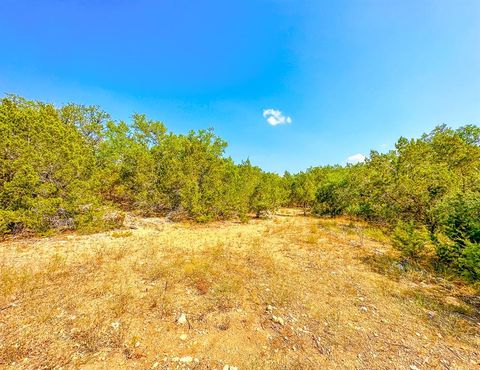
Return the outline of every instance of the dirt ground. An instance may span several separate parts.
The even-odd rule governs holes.
[[[472,287],[433,275],[423,270],[400,263],[382,233],[362,223],[300,216],[289,209],[268,220],[252,220],[247,223],[226,222],[201,225],[170,223],[162,219],[146,219],[129,216],[126,229],[92,235],[63,234],[46,238],[10,240],[0,243],[0,368],[55,368],[112,369],[116,368],[199,369],[474,369],[480,369],[480,297]]]

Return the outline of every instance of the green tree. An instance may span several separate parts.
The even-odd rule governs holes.
[[[11,232],[24,228],[43,232],[53,227],[74,227],[77,219],[86,207],[98,203],[94,178],[95,166],[95,157],[87,140],[74,126],[63,123],[56,108],[49,104],[30,101],[14,96],[7,96],[0,101],[0,208],[2,215],[0,219],[2,232]]]
[[[284,204],[287,198],[287,194],[282,184],[282,178],[276,174],[272,173],[261,173],[250,199],[250,208],[255,214],[257,218],[266,213],[276,211],[280,206]]]
[[[312,173],[308,171],[304,172],[300,172],[294,176],[291,182],[291,197],[294,203],[301,206],[303,210],[304,215],[306,215],[308,210],[314,203],[317,190]]]
[[[165,126],[161,122],[149,120],[143,115],[135,114],[130,125],[124,122],[116,123],[112,121],[108,122],[105,131],[104,140],[100,143],[97,154],[98,162],[98,175],[101,192],[104,198],[121,206],[126,209],[138,209],[147,214],[158,211],[158,206],[161,201],[161,197],[157,190],[156,164],[154,154],[155,147],[164,139],[166,132]]]
[[[110,115],[102,110],[97,106],[87,106],[70,103],[57,110],[61,121],[66,125],[71,125],[77,128],[86,140],[95,148],[96,148],[103,139],[106,124],[110,119]]]

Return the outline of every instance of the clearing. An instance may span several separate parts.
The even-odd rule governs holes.
[[[267,220],[252,220],[246,224],[227,222],[200,225],[170,223],[163,219],[146,219],[129,216],[126,229],[91,235],[63,234],[45,238],[10,240],[0,243],[0,368],[95,368],[220,369],[301,369],[340,368],[377,369],[393,368],[414,369],[474,369],[480,366],[480,299],[472,287],[446,280],[396,262],[395,253],[381,233],[362,223],[300,216],[290,209]]]

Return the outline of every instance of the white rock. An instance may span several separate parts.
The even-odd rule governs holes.
[[[158,367],[159,366],[159,362],[156,362],[152,365],[152,369],[154,369]]]
[[[276,323],[279,323],[280,325],[284,325],[285,323],[283,318],[275,316],[276,315],[272,315],[272,321]]]
[[[185,314],[183,313],[178,317],[177,322],[179,324],[186,324],[187,322],[187,318]]]
[[[181,334],[180,337],[181,340],[184,341],[188,338],[187,334]]]
[[[183,363],[191,363],[193,360],[194,359],[190,356],[183,356],[185,357],[181,357],[179,361]]]
[[[419,368],[418,367],[414,365],[410,365],[410,369],[413,370],[419,370]]]
[[[271,312],[273,309],[272,305],[268,305],[267,304],[266,311]]]
[[[238,367],[233,366],[229,365],[225,365],[223,368],[223,370],[238,370]]]
[[[114,330],[118,330],[120,326],[120,323],[118,322],[113,322],[111,325],[111,326]]]

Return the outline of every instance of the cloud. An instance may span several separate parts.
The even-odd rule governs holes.
[[[266,118],[267,122],[271,125],[273,126],[292,123],[292,118],[288,116],[283,115],[283,113],[279,110],[273,109],[269,108],[271,109],[264,109],[263,112],[263,117]]]
[[[351,163],[352,164],[364,162],[366,158],[363,154],[359,153],[357,154],[352,155],[347,158],[347,163]]]

